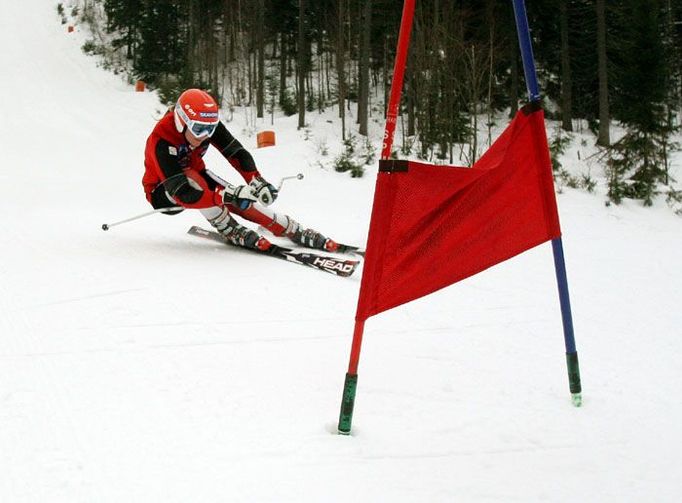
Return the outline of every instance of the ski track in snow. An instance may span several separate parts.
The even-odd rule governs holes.
[[[471,279],[368,320],[361,361],[353,431],[349,438],[334,434],[348,357],[361,270],[348,280],[202,241],[185,234],[190,225],[206,225],[198,213],[188,211],[173,217],[157,215],[102,232],[99,226],[148,210],[140,185],[144,141],[163,109],[153,93],[137,93],[120,78],[100,69],[79,50],[86,37],[79,26],[72,35],[59,23],[55,2],[28,0],[5,4],[0,40],[2,44],[0,88],[6,120],[0,121],[5,157],[0,175],[5,190],[0,205],[4,220],[0,267],[0,502],[21,502],[402,501],[520,501],[678,501],[682,436],[680,309],[682,221],[659,201],[651,210],[632,202],[606,208],[602,196],[568,190],[558,196],[584,392],[584,407],[576,410],[569,401],[560,318],[550,247],[545,244]],[[253,118],[238,109],[228,127],[251,149],[264,174],[272,180],[302,172],[304,180],[287,182],[275,207],[343,242],[361,245],[367,233],[376,165],[359,181],[318,167],[320,143],[336,149],[337,125],[325,122],[331,115],[309,114],[310,133],[296,131],[296,117],[276,119],[277,147],[256,151]],[[232,172],[211,152],[207,165],[236,182]],[[573,146],[563,164],[578,173],[584,169]],[[376,139],[381,137],[381,121],[372,122]],[[269,119],[255,126],[270,129]]]

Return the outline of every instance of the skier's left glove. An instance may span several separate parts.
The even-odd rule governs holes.
[[[261,204],[268,206],[274,202],[278,196],[278,189],[270,183],[260,176],[255,176],[251,181],[249,185],[253,188],[254,195],[256,196]]]

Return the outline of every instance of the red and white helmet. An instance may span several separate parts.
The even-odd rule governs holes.
[[[198,138],[205,137],[210,137],[214,132],[219,122],[219,109],[215,100],[205,91],[198,89],[188,89],[181,94],[174,108],[174,115],[175,125],[178,132],[183,133],[186,127],[192,135]]]

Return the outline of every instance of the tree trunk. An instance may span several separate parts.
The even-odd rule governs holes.
[[[489,27],[489,56],[488,88],[487,99],[487,114],[488,146],[492,144],[493,108],[492,99],[494,75],[495,35],[495,28],[494,5],[491,0],[487,0],[486,5],[487,23]]]
[[[298,86],[298,129],[305,127],[305,105],[306,97],[305,93],[306,71],[306,44],[305,21],[305,11],[306,7],[305,0],[299,0],[299,10],[297,60]]]
[[[388,44],[389,36],[387,33],[384,37],[384,41],[383,54],[384,58],[383,65],[383,78],[384,100],[384,117],[387,117],[387,112],[389,96],[390,89],[389,82],[389,71]]]
[[[196,42],[194,34],[195,34],[194,21],[195,23],[194,8],[194,2],[190,0],[188,7],[187,39],[188,40],[185,59],[186,63],[184,67],[184,80],[190,83],[194,81],[194,62],[195,62],[193,50]]]
[[[369,90],[369,63],[370,45],[372,0],[365,0],[363,12],[362,29],[360,53],[359,92],[358,110],[359,122],[359,134],[366,136],[368,135],[368,112]]]
[[[561,71],[562,75],[561,79],[562,127],[565,131],[572,131],[572,87],[570,61],[568,24],[568,11],[567,4],[568,0],[560,0],[560,27],[561,49]]]
[[[252,106],[253,102],[253,93],[255,78],[254,80],[255,62],[252,57],[252,45],[250,44],[246,49],[246,53],[248,64],[247,80],[248,96],[248,106]]]
[[[478,105],[480,94],[480,84],[478,56],[474,44],[470,49],[470,61],[468,71],[470,71],[468,86],[470,87],[470,102],[472,109],[472,134],[469,161],[472,166],[476,161],[478,145]]]
[[[287,66],[287,61],[288,47],[286,43],[285,35],[283,32],[280,36],[280,67],[279,90],[279,103],[280,107],[283,107],[285,102],[286,96],[286,88]]]
[[[610,118],[609,107],[608,74],[608,63],[606,49],[606,29],[605,0],[596,0],[597,20],[597,38],[598,60],[599,98],[599,129],[597,143],[602,146],[610,146]]]
[[[406,105],[408,118],[407,119],[407,137],[413,137],[416,133],[416,113],[415,106],[416,94],[415,83],[416,79],[414,75],[414,58],[408,55],[406,77]]]
[[[514,117],[518,111],[519,93],[519,68],[518,61],[519,57],[518,52],[518,42],[512,38],[512,42],[510,45],[511,58],[510,71],[511,72],[510,79],[510,117]]]
[[[336,57],[337,61],[338,94],[339,114],[342,125],[342,139],[346,140],[345,131],[345,38],[344,29],[345,7],[345,0],[338,0],[338,20]]]
[[[265,44],[264,15],[264,0],[258,0],[257,5],[257,29],[256,27],[257,38],[256,42],[257,46],[257,56],[258,60],[257,65],[257,96],[256,94],[257,114],[257,118],[263,118],[264,114],[264,102],[265,98],[264,93],[265,70],[264,59]]]

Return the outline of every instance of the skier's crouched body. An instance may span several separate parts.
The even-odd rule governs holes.
[[[182,93],[173,110],[168,112],[157,124],[147,140],[145,152],[145,170],[143,185],[147,199],[155,209],[177,207],[199,209],[212,226],[234,244],[264,250],[270,247],[269,241],[254,231],[240,224],[233,218],[234,214],[256,223],[267,229],[276,236],[285,236],[299,245],[331,251],[335,251],[338,245],[312,229],[303,229],[296,221],[285,215],[279,215],[266,208],[277,198],[278,190],[261,176],[250,153],[236,140],[219,119],[217,102],[207,93],[198,89],[190,89]],[[234,186],[206,169],[203,159],[209,145],[213,145],[244,179],[245,185]],[[179,213],[183,209],[178,209],[167,214]]]

